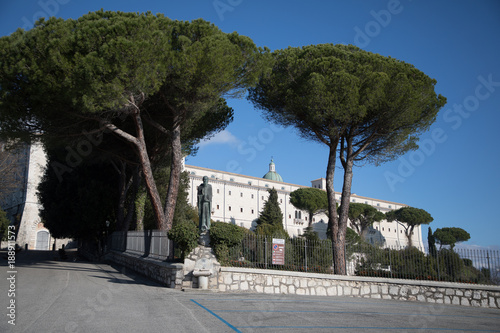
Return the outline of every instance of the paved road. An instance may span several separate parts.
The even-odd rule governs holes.
[[[184,292],[165,288],[142,277],[118,267],[81,261],[60,261],[53,252],[29,251],[16,255],[15,298],[8,296],[10,274],[5,259],[1,259],[0,307],[3,311],[0,324],[0,332],[305,332],[500,332],[500,310],[438,305],[419,303],[340,297],[309,297],[219,293],[196,291]],[[15,299],[15,326],[9,325],[8,308],[10,299]]]

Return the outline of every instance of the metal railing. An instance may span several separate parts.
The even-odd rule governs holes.
[[[499,251],[490,250],[442,249],[433,255],[426,253],[424,249],[410,248],[381,248],[368,244],[347,245],[345,249],[345,262],[348,275],[441,281],[481,284],[500,284],[500,256]],[[242,240],[240,244],[229,249],[228,266],[271,269],[333,274],[334,269],[332,245],[330,240],[311,241],[300,238],[286,239],[284,247],[284,258],[283,265],[273,264],[273,242],[271,237],[249,234]]]
[[[165,232],[154,230],[145,230],[142,231],[115,232],[111,234],[110,241],[112,250],[137,254],[146,257],[150,257],[164,260],[173,258],[171,239],[169,240]]]

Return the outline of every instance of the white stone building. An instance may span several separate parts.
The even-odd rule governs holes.
[[[284,182],[281,176],[277,173],[275,163],[271,161],[268,172],[261,178],[243,175],[195,166],[185,165],[183,169],[189,173],[190,185],[188,201],[195,208],[197,204],[197,188],[203,181],[203,177],[207,176],[212,187],[213,198],[212,203],[212,220],[230,223],[250,229],[256,226],[256,221],[268,197],[268,190],[274,187],[277,191],[280,207],[284,217],[283,225],[291,237],[301,235],[309,224],[307,212],[296,209],[290,202],[289,197],[291,192],[304,186]],[[402,247],[407,245],[407,240],[404,229],[398,222],[389,222],[384,220],[375,223],[368,233],[367,240],[372,243],[378,243],[387,247]],[[369,204],[384,212],[408,206],[400,203],[366,197],[352,194],[350,201]],[[326,238],[327,223],[328,219],[325,214],[314,215],[312,226],[321,238]],[[412,239],[413,245],[423,250],[421,227],[416,227]],[[321,178],[311,181],[311,187],[326,190],[326,179]],[[336,199],[340,200],[341,193],[336,193]]]
[[[44,227],[39,215],[42,207],[38,200],[37,193],[37,188],[44,174],[47,163],[47,156],[40,142],[29,145],[24,145],[6,157],[12,160],[10,164],[12,169],[13,179],[16,185],[14,189],[9,189],[7,193],[2,193],[4,198],[0,203],[0,207],[6,212],[12,224],[17,225],[17,233],[16,244],[24,248],[36,250],[50,250],[56,241],[51,235],[48,229]],[[56,246],[59,247],[63,244],[67,245],[71,240],[66,239],[57,241]],[[5,149],[5,143],[0,143],[0,149]],[[3,248],[7,244],[2,244]]]

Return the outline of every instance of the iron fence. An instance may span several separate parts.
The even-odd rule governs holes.
[[[168,239],[166,233],[158,230],[145,230],[142,231],[115,232],[111,234],[110,241],[110,245],[112,250],[137,254],[146,257],[150,257],[160,259],[169,259],[173,258],[172,248],[172,241]]]
[[[412,248],[381,248],[368,244],[350,244],[345,247],[345,262],[348,275],[439,281],[485,284],[500,284],[500,256],[499,251],[487,250],[449,249],[442,249],[433,255],[426,253],[424,249]],[[227,265],[237,267],[259,268],[333,274],[334,268],[332,244],[330,240],[319,240],[313,241],[300,238],[285,239],[283,264],[276,265],[273,261],[273,238],[249,234],[242,240],[240,244],[229,249],[229,253]]]

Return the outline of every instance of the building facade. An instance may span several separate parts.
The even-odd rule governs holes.
[[[47,163],[47,157],[45,151],[40,143],[34,143],[30,145],[21,145],[16,149],[6,153],[6,143],[0,143],[0,150],[6,154],[2,154],[2,164],[9,165],[7,169],[10,185],[7,189],[3,189],[0,203],[0,207],[5,211],[12,224],[16,226],[16,242],[19,246],[34,250],[48,250],[52,249],[52,245],[56,243],[56,239],[52,237],[49,231],[43,224],[40,217],[40,211],[42,207],[38,199],[37,192],[37,188],[44,174]],[[68,239],[57,241],[57,246],[66,245],[72,241]]]
[[[207,176],[212,188],[213,197],[212,202],[212,220],[230,223],[250,229],[256,227],[256,221],[269,195],[268,190],[274,188],[278,194],[278,200],[283,216],[283,226],[291,237],[300,236],[309,224],[307,212],[295,208],[290,202],[290,193],[297,189],[308,187],[285,182],[276,170],[275,162],[271,161],[268,172],[261,178],[243,175],[195,166],[185,165],[183,169],[189,173],[190,186],[188,200],[192,206],[197,207],[197,188],[203,181],[203,177]],[[374,244],[376,243],[386,247],[403,247],[408,243],[404,228],[400,223],[384,221],[374,223],[367,235],[367,241]],[[351,202],[365,203],[373,206],[383,213],[391,210],[398,209],[407,205],[399,203],[351,194]],[[313,217],[312,226],[321,238],[326,238],[326,234],[328,218],[325,214],[318,214]],[[412,239],[413,245],[423,250],[421,227],[416,227],[413,234]],[[311,187],[326,190],[326,179],[321,178],[311,181]],[[335,193],[336,199],[340,201],[341,193]]]

